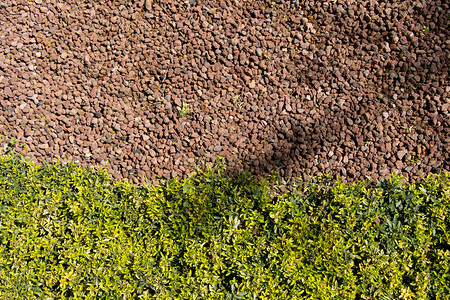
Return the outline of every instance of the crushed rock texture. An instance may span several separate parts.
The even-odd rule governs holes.
[[[225,158],[231,171],[245,169],[259,175],[278,169],[284,178],[317,175],[332,172],[347,181],[366,179],[378,180],[394,172],[415,180],[425,174],[450,171],[450,110],[448,69],[450,56],[449,5],[447,1],[412,0],[398,1],[353,0],[319,1],[214,1],[200,0],[108,1],[2,0],[0,4],[0,153],[15,151],[38,162],[79,161],[82,166],[102,165],[108,168],[115,179],[156,182],[157,178],[184,177],[198,166],[211,165],[218,155]]]

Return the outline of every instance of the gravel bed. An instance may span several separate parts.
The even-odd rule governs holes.
[[[332,172],[347,181],[370,178],[377,180],[394,172],[415,180],[426,173],[449,172],[450,127],[448,66],[450,57],[449,19],[450,11],[448,1],[356,1],[352,0],[310,1],[156,1],[109,1],[1,0],[0,7],[0,113],[1,152],[16,151],[37,161],[79,161],[81,165],[102,165],[107,167],[115,179],[155,182],[158,178],[183,177],[199,166],[211,164],[219,156],[225,157],[230,170],[248,169],[255,174],[263,174],[278,169],[283,177],[316,175]]]

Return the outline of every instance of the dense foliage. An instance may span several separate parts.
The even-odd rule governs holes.
[[[104,169],[83,169],[74,164],[56,164],[37,166],[21,157],[0,155],[0,299],[67,298],[115,299],[299,299],[303,298],[324,299],[445,299],[450,293],[450,251],[449,240],[450,174],[430,176],[417,183],[403,184],[395,177],[370,189],[364,181],[350,185],[324,177],[308,183],[295,183],[292,191],[277,197],[271,197],[273,178],[257,181],[244,174],[233,178],[223,175],[224,167],[219,166],[183,180],[171,179],[157,186],[135,186],[127,182],[112,182]]]

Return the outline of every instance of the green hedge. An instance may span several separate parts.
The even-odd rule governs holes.
[[[0,299],[48,299],[59,298],[86,299],[395,299],[446,299],[450,293],[450,251],[449,240],[450,174],[430,176],[417,183],[401,184],[399,178],[394,177],[371,188],[364,182],[348,185],[325,176],[308,183],[295,183],[292,191],[277,197],[270,197],[273,177],[258,181],[245,174],[232,178],[224,176],[224,166],[218,166],[183,180],[171,179],[157,186],[135,186],[126,182],[113,182],[105,169],[83,169],[72,163],[36,166],[23,158],[9,155],[0,157]]]

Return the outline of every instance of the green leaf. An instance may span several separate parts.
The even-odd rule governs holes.
[[[187,183],[186,182],[183,186],[183,193],[188,194],[190,192],[191,186]]]

